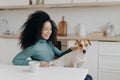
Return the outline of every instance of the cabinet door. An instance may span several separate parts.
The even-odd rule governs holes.
[[[0,63],[3,63],[5,61],[4,57],[6,56],[5,52],[6,48],[5,50],[6,47],[6,44],[3,38],[0,38]]]
[[[99,80],[120,80],[120,75],[119,77],[120,73],[120,42],[99,42]]]
[[[120,0],[97,0],[97,2],[120,2]]]
[[[72,3],[72,1],[70,0],[44,0],[44,4],[63,4]]]
[[[83,68],[88,68],[88,71],[91,76],[92,74],[93,80],[98,80],[97,77],[98,69],[97,71],[98,67],[98,42],[96,41],[91,41],[91,46],[88,47],[87,51],[86,55],[87,53],[87,58],[85,63],[80,67]],[[74,46],[75,41],[71,41],[73,40],[69,41],[68,42],[68,48],[72,46]]]
[[[7,58],[6,56],[7,60],[5,60],[11,62],[15,55],[16,56],[20,51],[20,49],[18,43],[18,39],[5,39],[6,45],[6,52]]]
[[[108,56],[120,56],[120,43],[118,42],[100,42],[99,45],[99,55],[102,55],[105,56],[103,55]]]
[[[104,70],[106,71],[100,71],[99,74],[99,80],[120,80],[120,72],[116,71],[118,72],[108,71]]]
[[[16,53],[17,55],[20,51],[20,49],[18,45],[18,40],[16,39],[3,39],[0,41],[0,45],[2,45],[1,49],[2,47],[2,51],[0,51],[2,53],[0,54],[1,56],[0,60],[1,59],[0,61],[4,63],[11,63],[11,62],[14,57],[15,55],[16,57]]]
[[[0,6],[7,6],[20,5],[28,5],[29,4],[29,0],[0,0]]]
[[[85,3],[92,2],[96,2],[96,0],[73,0],[73,3]]]

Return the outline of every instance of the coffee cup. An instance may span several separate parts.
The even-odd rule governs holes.
[[[38,72],[40,67],[39,65],[40,63],[36,61],[32,61],[30,62],[29,63],[30,71],[33,72]]]

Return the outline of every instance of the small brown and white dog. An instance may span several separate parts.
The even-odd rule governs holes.
[[[71,52],[67,54],[66,54],[63,56],[57,59],[50,62],[50,65],[53,66],[59,66],[68,67],[72,67],[79,68],[86,60],[86,50],[89,45],[91,45],[90,41],[88,40],[76,40],[75,45],[77,48],[77,50]]]

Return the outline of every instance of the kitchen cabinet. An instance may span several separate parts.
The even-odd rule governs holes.
[[[97,2],[120,2],[120,0],[97,0]]]
[[[99,70],[98,68],[99,72],[99,80],[120,80],[120,75],[119,77],[120,73],[120,42],[99,42]]]
[[[5,54],[6,52],[5,53],[6,46],[5,44],[7,43],[4,43],[4,39],[2,38],[0,38],[0,63],[5,61],[6,59],[3,58],[7,55]]]
[[[67,4],[72,3],[72,0],[44,0],[44,4]]]
[[[87,58],[85,63],[80,67],[82,68],[88,68],[89,75],[90,74],[93,78],[93,80],[99,80],[97,79],[98,69],[98,41],[91,41],[91,43],[92,45],[88,47],[87,51],[86,55],[87,53]],[[67,45],[68,48],[72,46],[74,46],[75,40],[71,40],[67,42],[68,46]]]
[[[0,55],[1,59],[0,57],[0,62],[8,63],[12,63],[11,62],[14,56],[20,52],[21,51],[18,44],[18,39],[10,39],[4,38],[0,38]]]
[[[96,0],[73,0],[73,3],[85,3],[92,2],[96,2]]]
[[[0,0],[0,6],[8,6],[21,5],[28,5],[29,3],[29,1],[27,0],[9,0],[11,1],[7,0]]]
[[[18,1],[14,0],[16,1],[11,0],[13,1],[4,0],[0,2],[0,10],[19,10],[23,9],[21,10],[26,9],[33,9],[48,8],[64,8],[68,7],[66,8],[77,7],[90,7],[105,6],[119,6],[120,4],[120,0],[72,0],[74,1],[70,0],[44,0],[44,4],[30,5],[29,6],[29,1],[27,0],[22,0]]]

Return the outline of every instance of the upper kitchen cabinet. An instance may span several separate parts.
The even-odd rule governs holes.
[[[29,0],[9,0],[11,1],[5,0],[0,0],[0,6],[10,6],[23,5],[28,5],[29,4]]]
[[[120,2],[120,0],[97,0],[97,2]]]
[[[44,4],[68,4],[72,3],[72,0],[44,0]]]
[[[97,0],[97,2],[120,2],[120,0]]]
[[[73,3],[85,3],[92,2],[96,2],[96,0],[73,0]]]
[[[120,0],[43,0],[42,4],[33,5],[29,5],[29,0],[10,0],[12,1],[6,0],[0,0],[0,10],[13,10],[28,9],[32,9],[47,8],[64,8],[68,7],[66,8],[77,7],[91,7],[106,6],[120,6]]]

